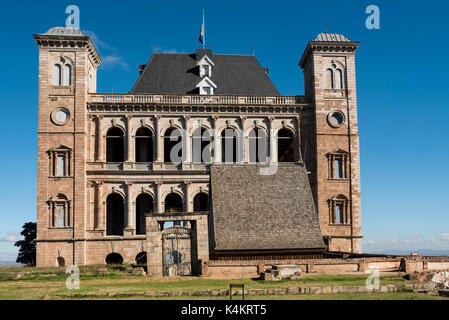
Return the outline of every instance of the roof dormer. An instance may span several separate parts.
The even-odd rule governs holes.
[[[213,61],[206,55],[204,55],[197,63],[197,64],[199,67],[199,74],[201,78],[206,77],[211,77],[212,75],[212,69],[214,65]]]
[[[214,93],[214,89],[218,88],[217,87],[217,86],[210,78],[206,76],[195,86],[198,88],[199,88],[199,94],[202,95],[213,95]]]

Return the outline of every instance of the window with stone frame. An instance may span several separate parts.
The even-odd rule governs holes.
[[[49,170],[50,168],[49,176],[54,177],[64,177],[71,176],[71,149],[62,145],[57,148],[48,151],[49,159]]]
[[[350,204],[350,200],[349,200],[343,195],[335,196],[328,200],[329,212],[329,224],[336,225],[346,225],[351,224]]]
[[[334,151],[327,154],[328,164],[328,179],[338,179],[345,180],[349,179],[349,174],[348,170],[349,166],[349,154],[345,151],[341,149]]]
[[[47,201],[49,208],[49,218],[50,216],[49,226],[52,228],[66,228],[71,227],[70,218],[71,220],[71,203],[65,195],[60,192],[55,198],[51,198]]]

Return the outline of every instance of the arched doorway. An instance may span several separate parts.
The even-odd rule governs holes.
[[[170,163],[181,162],[183,157],[182,148],[182,130],[173,127],[166,130],[164,136],[164,163]],[[173,150],[175,156],[172,160],[171,154]],[[173,139],[172,137],[173,134]]]
[[[211,135],[210,130],[201,127],[194,130],[192,138],[192,152],[193,156],[192,159],[194,163],[212,163]]]
[[[144,235],[145,233],[145,214],[148,213],[153,212],[153,199],[149,194],[143,193],[137,197],[136,202],[136,234],[139,235]]]
[[[174,213],[183,212],[183,203],[182,198],[179,194],[175,193],[170,193],[165,199],[165,212],[168,213]]]
[[[267,135],[265,129],[255,128],[249,132],[248,139],[249,161],[250,163],[254,163],[258,162],[267,163]]]
[[[202,212],[209,211],[209,195],[203,192],[199,192],[194,198],[193,205],[194,203],[194,212]]]
[[[118,265],[123,264],[123,259],[121,255],[117,253],[110,253],[106,258],[105,260],[107,265]]]
[[[238,158],[238,134],[236,130],[231,128],[228,128],[223,130],[221,135],[222,155],[222,162],[225,163],[236,163]]]
[[[65,265],[65,259],[62,257],[58,257],[57,260],[58,267],[64,267]]]
[[[123,235],[124,221],[124,201],[121,195],[117,193],[111,193],[107,198],[107,226],[106,235],[112,235],[121,236]]]
[[[141,252],[137,254],[135,259],[136,263],[136,264],[141,265],[146,265],[147,263],[147,253],[145,252]]]
[[[153,134],[148,128],[142,127],[137,130],[135,140],[135,162],[153,162]]]
[[[294,138],[293,133],[289,130],[284,128],[284,129],[279,130],[278,135],[278,162],[294,162]]]
[[[106,144],[106,162],[124,162],[124,133],[120,128],[116,127],[112,127],[107,131]]]

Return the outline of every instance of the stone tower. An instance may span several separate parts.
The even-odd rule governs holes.
[[[90,38],[75,28],[55,27],[43,34],[33,35],[39,48],[38,146],[38,169],[37,230],[37,265],[57,266],[67,264],[84,265],[85,261],[86,187],[86,155],[88,151],[87,138],[88,131],[86,106],[88,94],[96,91],[96,73],[101,60]]]
[[[316,39],[309,42],[299,64],[304,71],[305,87],[306,96],[310,99],[314,106],[313,125],[309,127],[312,132],[306,136],[311,137],[308,150],[303,150],[306,154],[305,161],[311,173],[310,180],[318,211],[321,230],[330,251],[337,251],[361,253],[361,198],[359,142],[357,112],[356,81],[355,66],[355,53],[360,42],[355,42],[340,34],[331,34],[326,32],[318,35]]]

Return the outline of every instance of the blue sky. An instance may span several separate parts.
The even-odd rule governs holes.
[[[93,38],[104,61],[98,76],[98,92],[129,92],[138,76],[137,65],[146,63],[153,52],[193,52],[200,45],[198,39],[202,18],[202,8],[206,10],[206,44],[216,53],[251,54],[254,47],[256,56],[262,65],[268,67],[270,77],[281,93],[287,95],[304,95],[302,70],[297,65],[307,42],[324,30],[327,22],[329,32],[341,33],[361,43],[356,59],[361,152],[362,196],[362,217],[365,251],[401,249],[410,251],[422,248],[449,249],[448,181],[449,177],[448,125],[449,113],[449,37],[447,21],[449,6],[445,1],[429,0],[425,2],[400,0],[387,1],[176,1],[26,1],[1,3],[0,28],[3,40],[0,63],[2,74],[0,86],[3,136],[0,140],[1,159],[0,174],[0,260],[15,260],[16,250],[11,243],[16,240],[24,222],[36,220],[37,100],[38,51],[32,33],[42,33],[55,26],[64,26],[66,17],[65,8],[72,3],[80,7],[81,14],[81,28]],[[371,4],[378,5],[381,15],[380,30],[368,30],[365,26],[365,8]]]

